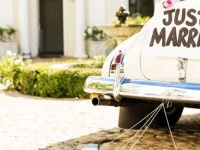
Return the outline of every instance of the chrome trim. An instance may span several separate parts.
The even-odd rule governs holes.
[[[87,78],[85,82],[84,89],[85,92],[90,93],[100,93],[104,95],[104,94],[107,95],[112,95],[113,93],[114,86],[115,80],[115,78],[105,78],[98,76],[91,76]]]
[[[120,87],[118,93],[120,97],[125,97],[137,99],[152,100],[162,101],[163,100],[167,100],[179,103],[188,103],[200,104],[200,84],[191,83],[179,82],[166,82],[158,81],[142,80],[128,79],[124,78],[120,80]],[[84,88],[85,92],[91,93],[95,93],[105,95],[109,95],[113,96],[113,94],[115,83],[115,78],[104,77],[96,76],[89,76],[86,81]]]
[[[185,82],[186,80],[186,72],[187,62],[187,58],[183,58],[179,57],[177,58],[178,64],[177,63],[178,75],[178,80],[181,82]]]
[[[121,84],[123,81],[123,79],[120,74],[121,66],[123,66],[119,63],[118,65],[117,63],[116,69],[115,80],[113,92],[113,96],[116,101],[119,102],[121,101],[120,90],[122,84]]]

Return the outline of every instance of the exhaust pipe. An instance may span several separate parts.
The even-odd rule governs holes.
[[[108,106],[113,106],[117,107],[120,106],[120,103],[119,103],[112,99],[105,99],[97,98],[93,98],[92,100],[92,104],[95,106],[99,105]]]
[[[138,107],[142,107],[141,108],[145,106],[146,107],[154,108],[157,107],[160,103],[161,102],[157,102],[153,101],[155,102],[153,103],[149,101],[150,102],[143,101],[137,102],[139,101],[134,101],[133,99],[127,100],[123,100],[120,102],[118,102],[111,98],[111,99],[94,98],[93,98],[92,100],[92,104],[95,106],[99,105],[106,106],[122,107],[129,107],[137,105]]]

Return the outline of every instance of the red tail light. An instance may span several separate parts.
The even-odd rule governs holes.
[[[119,50],[119,54],[115,57],[115,63],[120,63],[122,58],[122,52],[123,51]]]
[[[116,70],[117,66],[117,64],[121,63],[123,54],[121,49],[120,51],[119,49],[119,52],[115,57],[113,61],[111,66],[111,70]]]

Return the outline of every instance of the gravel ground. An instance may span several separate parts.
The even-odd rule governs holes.
[[[0,150],[36,150],[61,141],[65,141],[73,138],[77,138],[83,135],[87,135],[102,130],[111,129],[117,127],[118,117],[119,108],[111,107],[100,106],[96,107],[92,106],[91,101],[87,100],[58,99],[44,98],[35,97],[23,95],[18,93],[10,92],[6,92],[0,91],[0,140],[1,138],[0,146]],[[184,115],[198,113],[200,113],[200,110],[192,109],[187,109],[184,111]]]
[[[37,150],[44,147],[57,142],[77,137],[98,131],[99,130],[112,128],[117,126],[118,112],[118,108],[110,107],[94,107],[89,100],[56,99],[33,97],[15,93],[11,92],[11,93],[0,92],[0,140],[1,138],[0,146],[0,150]]]

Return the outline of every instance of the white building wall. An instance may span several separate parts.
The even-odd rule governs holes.
[[[86,0],[86,25],[94,26],[95,25],[100,24],[104,24],[105,22],[105,1],[107,0]]]
[[[112,23],[112,21],[115,17],[116,19],[116,13],[119,9],[121,5],[122,6],[127,10],[128,10],[128,0],[116,0],[118,1],[114,0],[105,0],[105,6],[104,4],[105,10],[105,23],[108,24]]]
[[[0,15],[0,26],[6,27],[5,26],[6,24],[13,25],[13,1],[15,0],[0,0],[0,12],[1,10]]]
[[[76,21],[75,23],[75,1],[71,0],[63,0],[63,15],[64,27],[63,25],[64,29],[64,55],[67,56],[72,57],[76,54],[75,53],[76,46],[75,41],[76,43],[75,38],[75,34],[76,30],[75,25]]]
[[[85,3],[85,12],[80,17],[85,17],[85,25],[89,25],[110,24],[112,23],[112,19],[116,17],[115,15],[121,5],[123,5],[128,11],[128,0],[83,0]],[[63,18],[64,26],[63,24],[64,30],[64,56],[74,57],[76,53],[76,36],[80,34],[84,35],[84,31],[79,31],[79,33],[76,32],[77,28],[76,25],[77,21],[76,14],[76,0],[63,0]],[[39,47],[39,0],[35,0],[31,1],[27,0],[29,3],[28,14],[29,12],[29,44],[31,55],[34,57],[38,55]],[[17,28],[17,32],[16,37],[19,37],[20,28],[19,15],[19,0],[0,0],[0,11],[1,9],[0,18],[0,26],[4,26],[6,24],[11,24]],[[160,0],[155,0],[155,2],[160,2]]]
[[[128,11],[128,0],[122,0],[118,1],[114,0],[86,0],[82,1],[76,0],[64,0],[64,55],[72,57],[86,57],[85,54],[84,46],[83,42],[84,30],[83,26],[89,26],[99,25],[106,24],[110,24],[112,23],[112,19],[116,17],[115,14],[119,9],[119,8],[122,4]],[[81,3],[82,7],[77,3]],[[78,15],[75,13],[79,13]],[[81,19],[85,19],[84,21]],[[80,49],[82,49],[81,51],[80,53]],[[82,13],[79,12],[82,11]]]
[[[15,35],[15,39],[19,44],[19,29],[18,31],[19,27],[19,7],[18,6],[19,0],[13,0],[13,6],[10,7],[13,7],[13,11],[12,9],[13,13],[12,12],[13,20],[13,25],[17,30]]]
[[[106,24],[111,24],[113,19],[116,18],[116,15],[115,15],[121,5],[125,7],[128,11],[128,0],[94,0],[86,0],[86,25],[90,25],[90,26]]]

